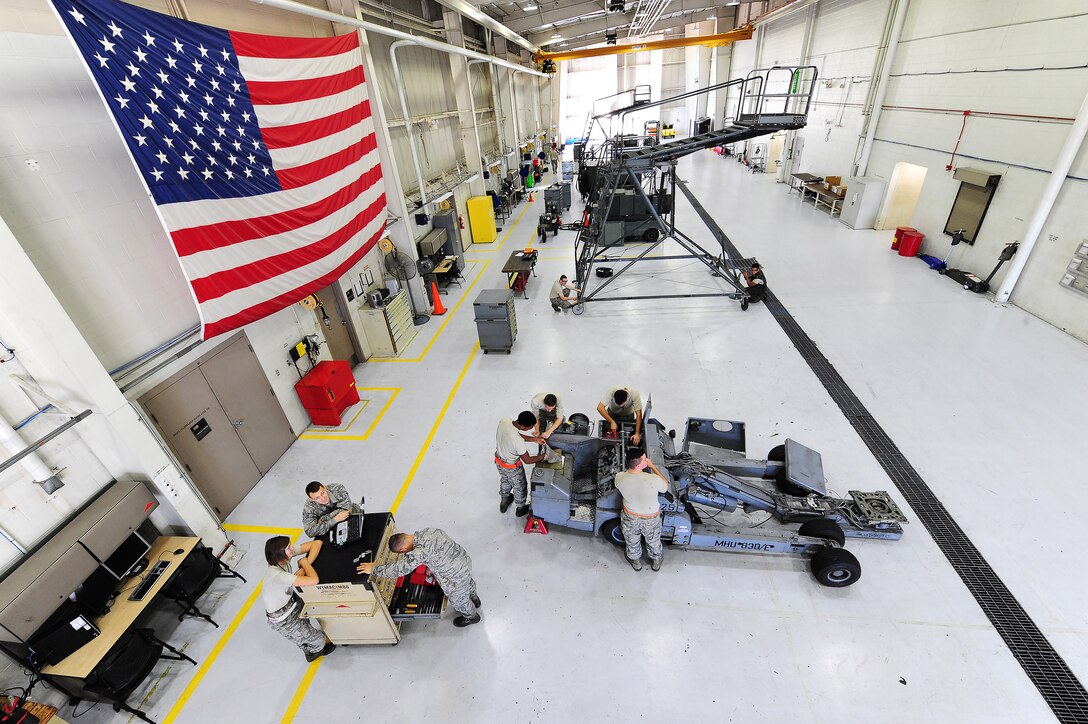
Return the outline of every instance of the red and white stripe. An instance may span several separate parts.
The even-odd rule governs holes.
[[[283,190],[255,197],[204,200],[163,205],[159,208],[197,302],[206,339],[267,316],[334,282],[372,248],[384,231],[386,202],[357,34],[317,39],[291,39],[231,32],[231,37],[274,168]]]

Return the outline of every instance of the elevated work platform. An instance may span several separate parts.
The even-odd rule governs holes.
[[[641,99],[625,107],[596,115],[587,121],[587,141],[594,125],[605,131],[605,140],[586,151],[579,173],[579,188],[588,193],[586,208],[575,246],[577,280],[583,304],[595,301],[684,297],[724,296],[743,301],[749,296],[740,278],[742,260],[730,258],[728,248],[719,240],[710,250],[675,227],[675,166],[678,159],[696,152],[786,130],[795,130],[805,126],[818,70],[812,65],[754,70],[746,77],[649,103]],[[731,92],[737,93],[740,108],[735,118],[723,128],[658,144],[655,139],[624,133],[627,116],[637,111],[680,101],[713,91]],[[692,258],[703,263],[721,282],[720,291],[674,294],[631,295],[629,284],[618,285],[629,291],[623,297],[605,294],[619,276],[636,264]],[[649,246],[601,282],[593,273],[594,267],[609,260],[609,251],[630,241],[643,241]],[[652,251],[667,240],[679,245],[683,254],[651,255]],[[619,132],[608,135],[618,119]]]

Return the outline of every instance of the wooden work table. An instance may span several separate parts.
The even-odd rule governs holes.
[[[516,281],[521,287],[515,290],[520,292],[524,298],[528,299],[526,289],[530,275],[535,276],[535,269],[537,258],[536,252],[527,252],[523,250],[516,250],[511,253],[501,271],[508,276],[508,288],[514,289]]]
[[[181,562],[188,556],[200,541],[200,537],[176,536],[160,536],[153,543],[147,555],[149,562],[148,571],[160,560],[167,561],[171,564],[140,601],[129,601],[128,596],[139,583],[134,579],[128,579],[121,583],[122,588],[109,611],[94,621],[101,634],[57,664],[43,668],[42,673],[49,676],[62,677],[86,678],[142,613],[154,600],[159,592],[177,572]],[[180,548],[180,553],[173,553]]]
[[[845,191],[837,194],[823,188],[823,184],[819,183],[813,183],[811,184],[805,184],[802,188],[802,202],[807,198],[811,196],[815,208],[822,204],[828,207],[833,217],[840,209],[845,197]]]

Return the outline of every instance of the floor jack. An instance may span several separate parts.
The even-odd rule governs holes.
[[[1005,245],[999,256],[998,262],[987,278],[983,280],[972,274],[958,269],[946,269],[939,272],[947,276],[962,285],[964,289],[977,293],[986,293],[990,288],[990,282],[1004,263],[1013,257],[1019,246],[1019,242],[1012,242]]]

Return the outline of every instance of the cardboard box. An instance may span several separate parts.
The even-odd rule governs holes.
[[[830,186],[836,186],[841,184],[842,176],[826,176],[825,179],[826,184]]]

